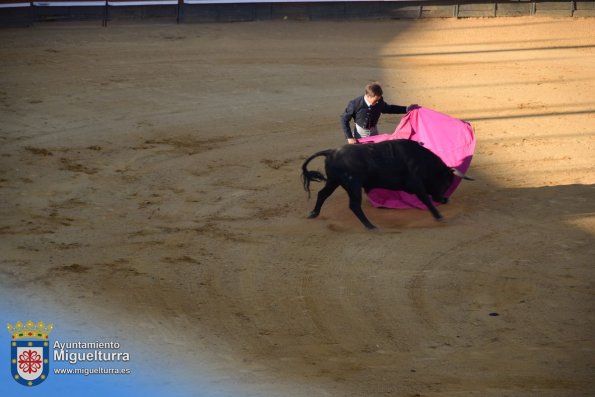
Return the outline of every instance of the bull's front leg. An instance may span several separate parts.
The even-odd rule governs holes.
[[[309,214],[308,218],[316,218],[319,214],[322,206],[327,198],[335,191],[339,184],[331,180],[327,180],[325,186],[319,192],[317,196],[317,200],[314,208]]]
[[[410,193],[414,193],[419,200],[425,205],[432,214],[435,219],[439,221],[442,220],[442,216],[433,204],[428,192],[423,182],[417,178],[410,178],[406,187],[404,190]]]
[[[427,193],[416,193],[416,195],[420,201],[422,201],[426,206],[430,212],[431,212],[435,219],[439,221],[443,219],[442,215],[440,213],[433,204]]]
[[[376,226],[371,223],[367,218],[364,213],[361,207],[362,197],[362,189],[361,185],[353,182],[349,182],[346,186],[343,186],[348,193],[349,197],[349,207],[367,229],[371,230],[376,229]]]

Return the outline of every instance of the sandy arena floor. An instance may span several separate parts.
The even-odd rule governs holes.
[[[0,30],[0,253],[0,291],[8,304],[38,307],[63,317],[74,317],[79,327],[101,326],[117,337],[136,341],[147,356],[160,354],[162,368],[173,368],[197,390],[212,390],[216,396],[587,396],[595,394],[595,19],[523,18],[348,22],[277,22],[179,25],[169,24],[39,24],[32,28]],[[347,194],[338,190],[327,202],[318,220],[305,219],[314,204],[301,189],[300,165],[314,151],[344,144],[338,116],[369,80],[382,81],[388,103],[415,103],[473,122],[478,146],[469,172],[477,181],[462,184],[449,205],[440,208],[447,221],[437,224],[426,210],[376,210],[366,203],[363,210],[382,230],[368,233],[347,207]],[[401,116],[384,115],[380,130],[392,133]]]

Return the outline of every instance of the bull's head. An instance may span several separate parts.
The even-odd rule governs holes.
[[[458,170],[454,168],[444,169],[442,177],[436,179],[435,183],[430,191],[430,194],[433,200],[440,203],[445,204],[449,202],[448,198],[444,196],[448,190],[451,186],[453,182],[455,176],[468,180],[474,180],[473,178],[469,177],[462,173]]]

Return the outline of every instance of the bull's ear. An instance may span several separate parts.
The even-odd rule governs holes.
[[[460,172],[460,171],[455,168],[451,168],[452,173],[457,176],[463,179],[472,181],[474,180],[473,178],[466,175]]]

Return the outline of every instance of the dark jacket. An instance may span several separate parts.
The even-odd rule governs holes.
[[[350,122],[353,118],[356,124],[363,128],[368,129],[372,128],[377,125],[381,113],[397,114],[398,113],[406,113],[406,107],[397,105],[389,105],[381,98],[378,103],[373,106],[368,107],[362,95],[349,102],[344,112],[341,116],[341,124],[346,138],[354,138],[353,131],[350,126]]]

